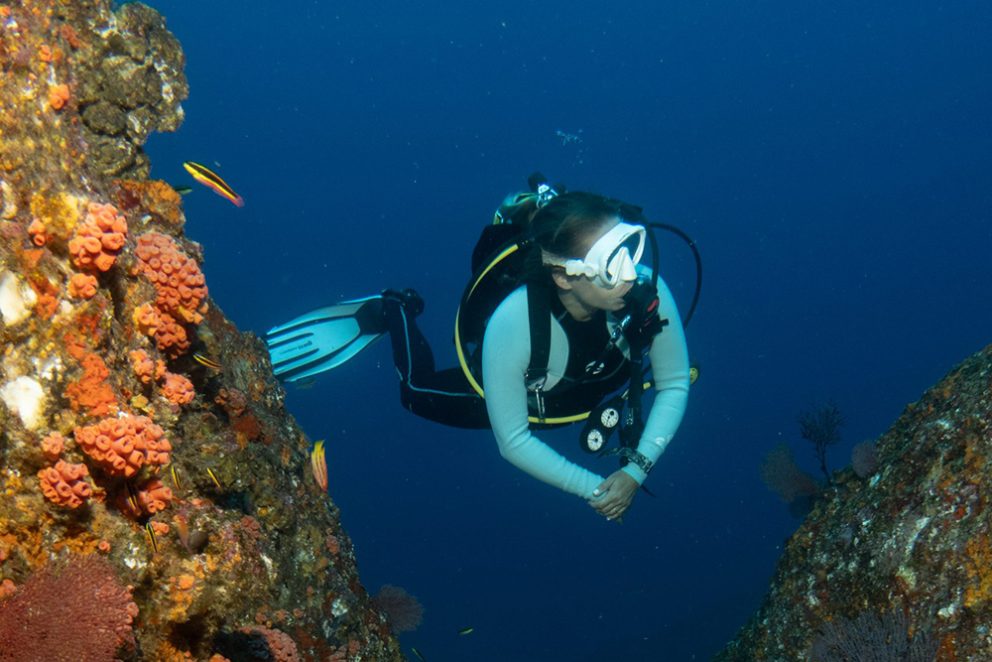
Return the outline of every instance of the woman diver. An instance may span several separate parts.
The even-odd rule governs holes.
[[[532,181],[534,192],[508,197],[475,250],[476,275],[462,300],[455,332],[461,366],[437,372],[430,347],[414,321],[424,304],[414,290],[386,291],[376,296],[319,309],[271,330],[267,338],[276,374],[287,381],[301,380],[341,364],[385,332],[390,333],[403,406],[420,417],[459,428],[492,428],[501,456],[526,473],[584,499],[607,520],[619,520],[630,506],[639,487],[676,432],[687,404],[690,371],[684,331],[673,297],[663,280],[639,263],[645,250],[646,229],[629,218],[631,207],[598,195],[581,192],[556,193],[547,183]],[[637,419],[620,451],[625,465],[605,478],[568,460],[534,434],[534,430],[591,417],[586,427],[600,443],[618,422],[617,408],[596,406],[630,382],[625,394]],[[642,370],[641,355],[647,351],[656,395],[644,425],[638,425]],[[501,245],[492,239],[499,236],[511,238]]]

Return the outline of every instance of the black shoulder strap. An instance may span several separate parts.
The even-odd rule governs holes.
[[[550,353],[550,289],[547,284],[530,282],[527,286],[529,324],[531,352],[525,379],[529,390],[542,391],[547,380],[548,364]]]

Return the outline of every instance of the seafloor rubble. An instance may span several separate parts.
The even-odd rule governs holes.
[[[878,470],[861,480],[849,469],[839,473],[795,534],[790,538],[763,606],[717,659],[729,662],[870,659],[950,662],[992,660],[992,534],[989,491],[992,482],[992,352],[991,345],[957,367],[908,408],[878,443]]]
[[[167,184],[147,180],[148,161],[141,147],[150,132],[178,127],[187,90],[180,47],[157,12],[133,2],[114,10],[105,0],[0,2],[0,401],[0,660],[403,660],[383,618],[371,605],[358,577],[352,546],[339,521],[338,512],[312,477],[307,438],[283,408],[283,390],[272,378],[264,347],[253,335],[239,333],[210,300],[201,270],[202,248],[184,237],[181,197]]]

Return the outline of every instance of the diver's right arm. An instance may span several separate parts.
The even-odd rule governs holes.
[[[529,427],[525,374],[530,358],[530,334],[525,290],[517,290],[498,307],[487,326],[483,343],[482,368],[487,410],[500,453],[507,460],[532,476],[572,494],[588,499],[592,497],[593,490],[603,481],[601,477],[568,460],[532,434]]]

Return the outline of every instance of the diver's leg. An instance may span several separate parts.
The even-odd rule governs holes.
[[[395,366],[400,375],[401,381],[408,381],[413,378],[429,374],[435,371],[434,357],[429,344],[415,322],[415,318],[423,311],[424,305],[422,298],[411,288],[400,292],[393,290],[386,290],[382,293],[383,299],[383,314],[386,327],[390,335]]]
[[[490,427],[485,401],[472,390],[460,368],[450,368],[423,376],[419,381],[412,382],[404,381],[400,383],[400,403],[410,412],[424,419],[453,427],[472,429],[485,429]]]
[[[484,400],[475,393],[459,368],[436,371],[433,354],[426,339],[415,323],[415,316],[423,310],[423,301],[413,290],[405,290],[401,293],[389,290],[383,292],[383,308],[385,323],[390,335],[395,365],[400,377],[400,397],[402,405],[417,416],[449,426],[474,429],[489,428],[489,423]]]

